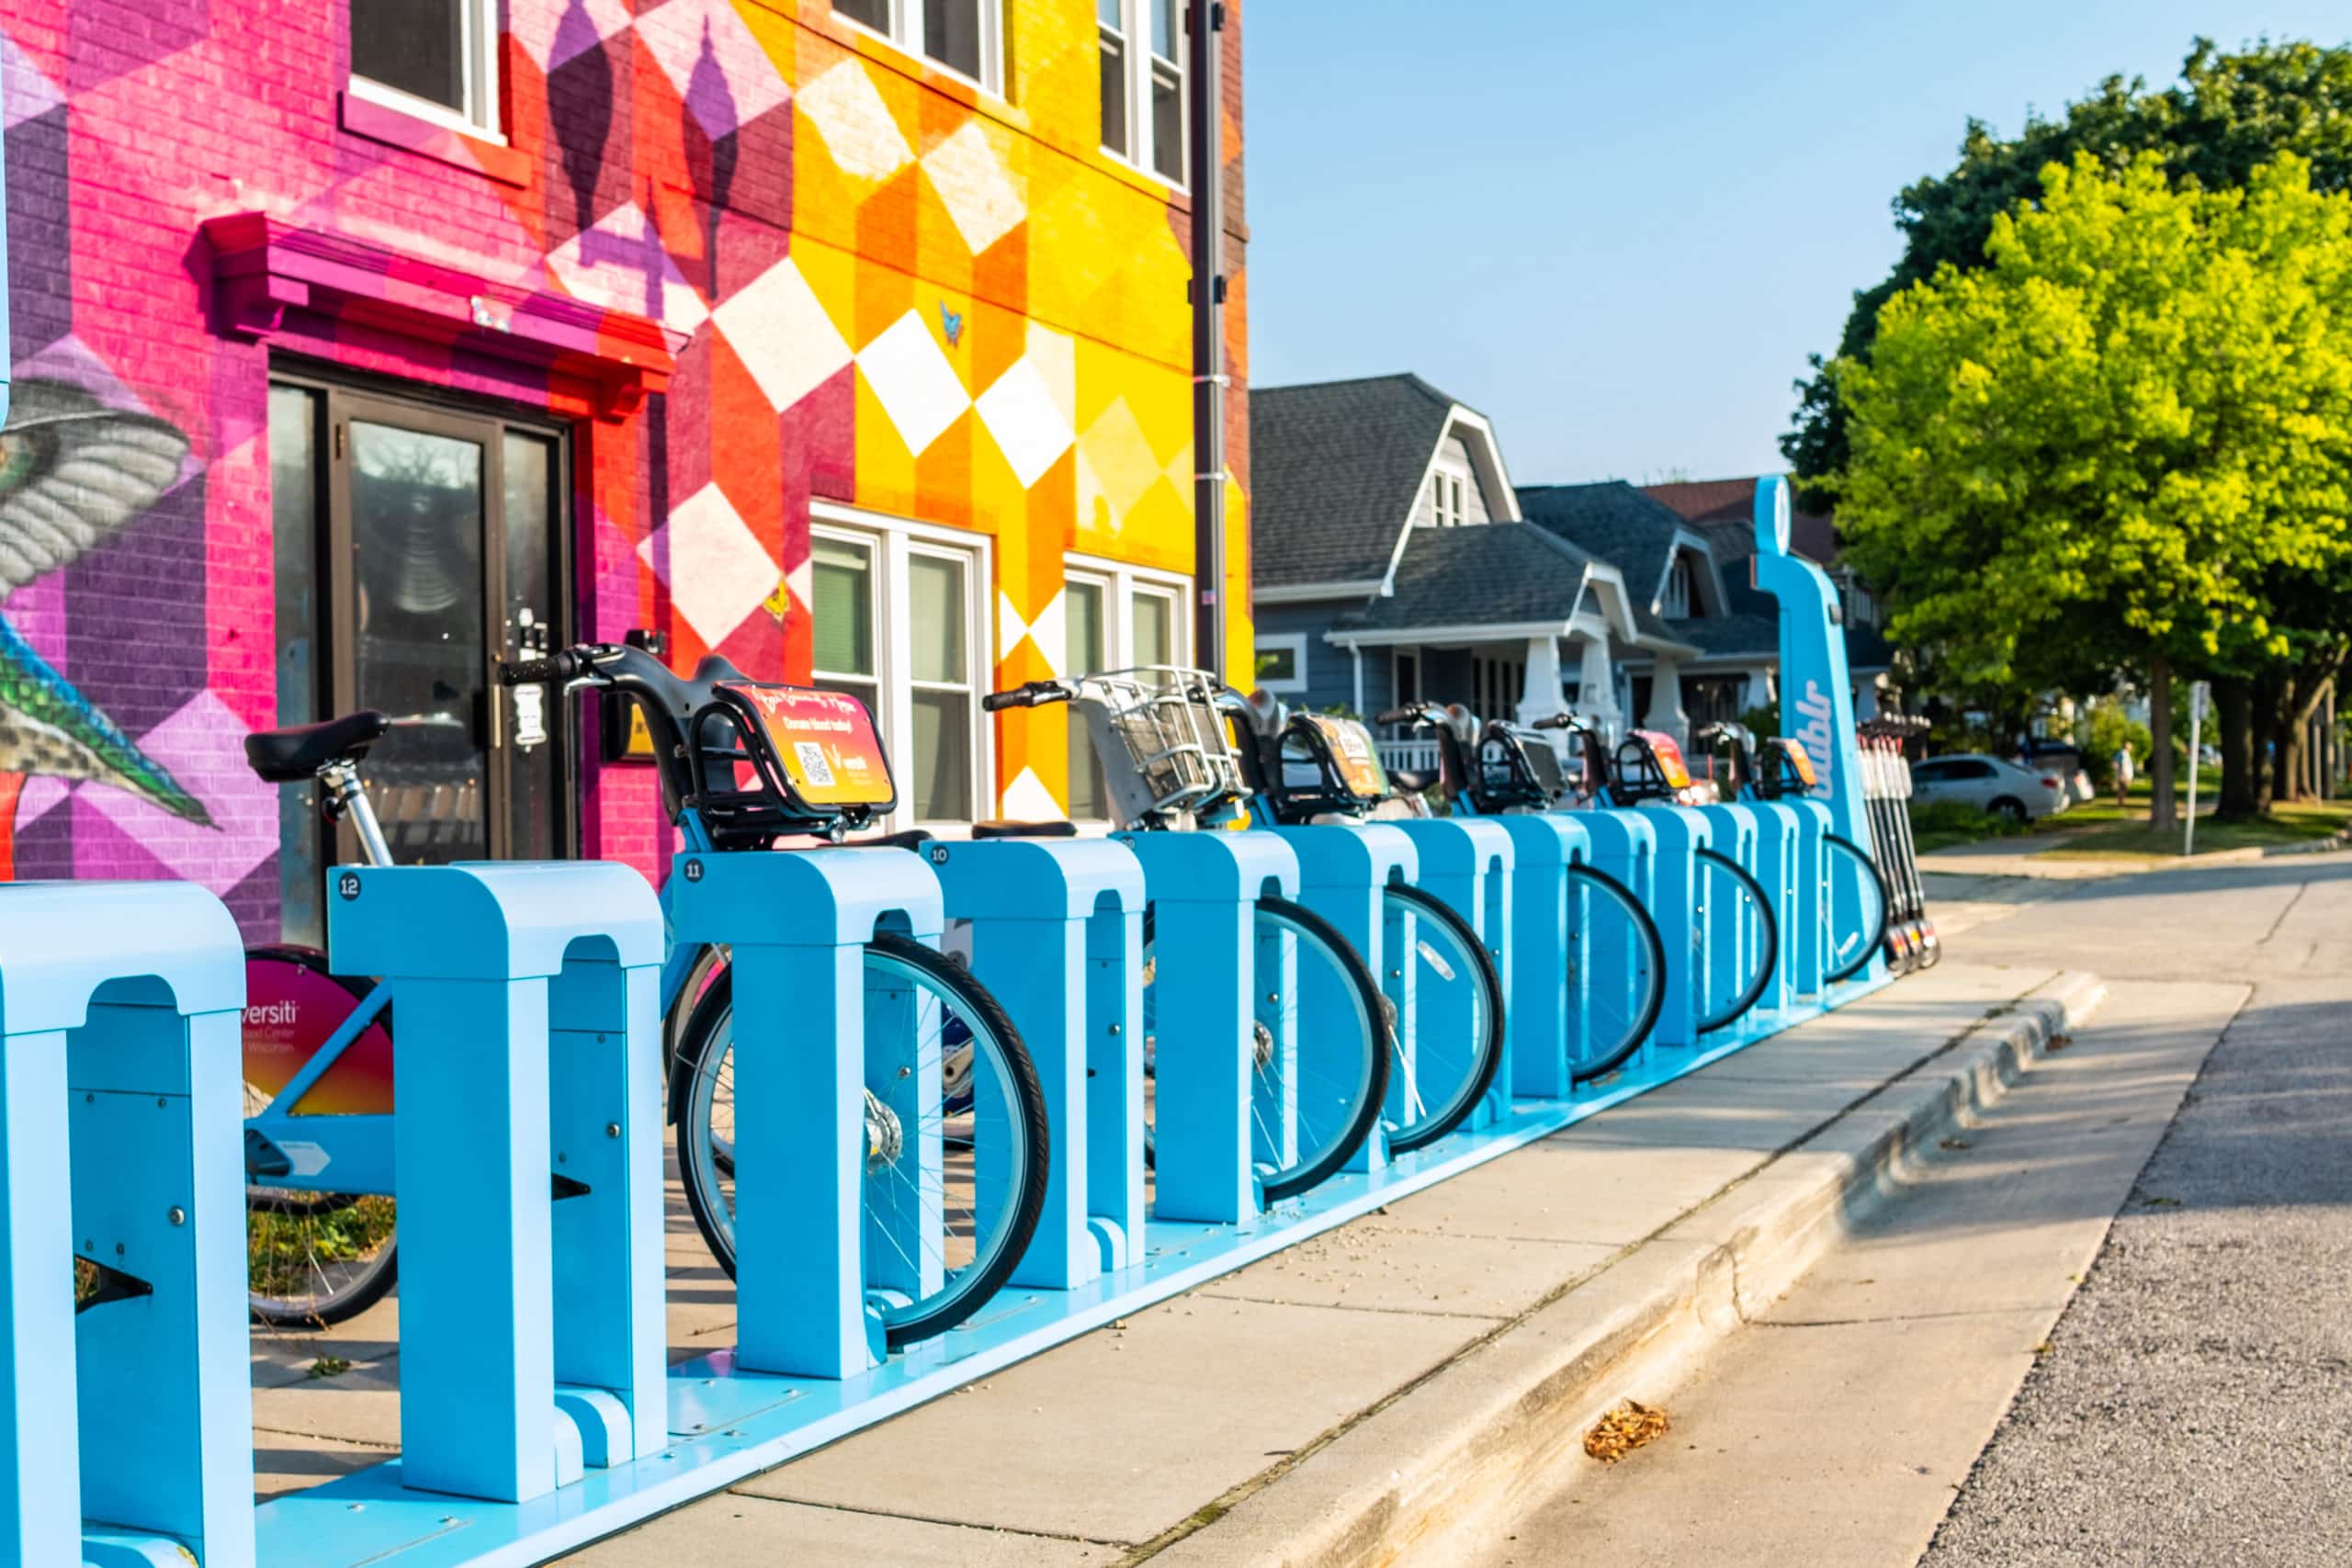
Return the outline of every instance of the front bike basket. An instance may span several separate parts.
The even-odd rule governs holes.
[[[1516,809],[1544,809],[1559,799],[1566,785],[1559,755],[1547,734],[1500,721],[1487,726],[1478,744],[1473,784],[1473,799],[1482,813],[1490,814]]]
[[[1277,779],[1271,782],[1279,818],[1285,823],[1310,821],[1326,815],[1364,818],[1390,797],[1391,786],[1370,734],[1360,722],[1326,714],[1292,714],[1281,729]]]
[[[1142,667],[1080,677],[1073,705],[1086,716],[1091,740],[1102,764],[1113,815],[1121,827],[1136,827],[1182,813],[1199,819],[1239,799],[1244,791],[1238,763],[1216,699],[1221,684],[1207,672],[1173,667]]]
[[[1620,804],[1629,805],[1644,801],[1676,802],[1692,784],[1677,741],[1670,736],[1659,731],[1634,730],[1615,747],[1613,792]]]
[[[1758,747],[1758,795],[1768,801],[1804,796],[1816,787],[1818,780],[1813,762],[1802,743],[1794,739],[1775,738],[1763,740]]]
[[[719,848],[762,846],[780,834],[859,828],[892,809],[897,797],[889,763],[868,710],[857,698],[836,692],[743,680],[715,682],[707,701],[688,717],[685,739],[696,799]]]

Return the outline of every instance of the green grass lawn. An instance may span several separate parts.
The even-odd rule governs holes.
[[[2199,855],[2244,849],[2288,845],[2331,838],[2352,826],[2352,801],[2338,800],[2282,805],[2260,818],[2222,822],[2201,815],[2196,828],[2195,849]],[[2111,817],[2102,825],[2067,836],[2043,852],[2054,858],[2178,856],[2185,836],[2178,829],[2160,832],[2148,827],[2144,811],[2123,820]]]
[[[2154,795],[2144,777],[2132,784],[2126,805],[2120,809],[2111,794],[2020,829],[1971,809],[1948,803],[1912,810],[1915,838],[1922,853],[1998,836],[2018,838],[2017,852],[2068,858],[2178,856],[2184,837],[2178,829],[2159,833],[2147,827]],[[2204,769],[2199,784],[2200,814],[2195,843],[2199,854],[2324,839],[2352,826],[2352,800],[2283,806],[2260,819],[2225,823],[2214,822],[2209,813],[2220,789],[2218,769]],[[2187,816],[2188,795],[2185,780],[2175,787],[2177,815]]]

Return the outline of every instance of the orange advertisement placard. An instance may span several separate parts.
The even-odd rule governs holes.
[[[1813,762],[1804,746],[1796,739],[1784,739],[1782,743],[1783,750],[1798,777],[1808,790],[1816,787],[1817,776]]]
[[[1367,733],[1360,724],[1325,715],[1306,715],[1306,720],[1320,731],[1348,791],[1362,799],[1385,798],[1389,784]]]
[[[1679,743],[1670,736],[1661,732],[1643,730],[1637,732],[1649,745],[1657,759],[1665,781],[1668,787],[1678,790],[1689,787],[1690,780]]]
[[[797,794],[808,806],[888,806],[895,797],[887,758],[868,711],[857,699],[840,693],[780,685],[729,682],[728,689],[747,699],[760,717],[768,738]]]

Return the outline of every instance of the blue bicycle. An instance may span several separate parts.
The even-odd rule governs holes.
[[[1030,1057],[1004,1010],[968,973],[933,949],[886,931],[865,946],[867,1082],[865,1125],[865,1235],[895,1239],[910,1233],[892,1216],[930,1212],[942,1216],[921,1244],[934,1253],[875,1270],[895,1279],[939,1279],[939,1287],[918,1297],[877,1288],[867,1298],[893,1349],[952,1328],[998,1290],[1026,1247],[1042,1212],[1050,1148],[1042,1090]],[[274,944],[249,951],[245,1057],[250,1299],[254,1316],[276,1325],[320,1325],[348,1318],[379,1300],[394,1282],[397,1252],[391,1132],[396,987],[338,978],[317,951]],[[559,682],[566,693],[613,692],[635,703],[654,739],[663,806],[684,852],[761,852],[779,844],[912,848],[925,834],[847,839],[893,806],[896,791],[869,717],[852,697],[755,683],[716,657],[683,679],[646,650],[627,645],[585,645],[499,667],[507,685]],[[734,1270],[732,1004],[725,953],[709,947],[673,946],[660,976],[677,1168],[698,1227],[721,1268]],[[366,712],[247,737],[247,760],[264,780],[317,784],[324,815],[351,824],[368,864],[393,863],[358,768],[391,721]],[[853,786],[767,730],[762,713],[798,699],[822,700],[851,717],[865,784]],[[940,1060],[938,1100],[910,1120],[892,1106],[926,1055]],[[926,1175],[915,1156],[934,1135],[947,1155],[943,1169]]]

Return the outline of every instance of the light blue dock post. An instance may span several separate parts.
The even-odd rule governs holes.
[[[972,971],[1003,1007],[1022,1036],[1043,1086],[1053,1151],[1044,1208],[1035,1237],[1011,1278],[1013,1284],[1067,1291],[1139,1260],[1144,1212],[1141,961],[1145,882],[1141,864],[1125,845],[1105,840],[1011,839],[930,845],[947,919],[972,921]]]
[[[1586,809],[1570,814],[1588,835],[1594,867],[1623,885],[1664,932],[1657,883],[1657,838],[1645,813],[1623,808]],[[1582,954],[1589,989],[1609,982],[1611,976],[1630,976],[1634,962],[1630,934],[1612,922],[1599,931],[1586,930]],[[1645,1056],[1659,1036],[1656,1025],[1640,1049]],[[1668,982],[1667,975],[1657,977],[1662,991]]]
[[[1570,1096],[1591,976],[1589,966],[1577,962],[1577,943],[1584,927],[1581,886],[1569,884],[1567,866],[1591,860],[1591,843],[1580,818],[1565,814],[1502,814],[1487,819],[1510,835],[1513,850],[1510,939],[1505,945],[1511,966],[1509,1031],[1512,1066],[1510,1091],[1517,1098],[1563,1100]]]
[[[1795,807],[1777,803],[1753,803],[1757,824],[1756,863],[1752,869],[1770,897],[1778,927],[1778,950],[1773,976],[1758,1006],[1781,1012],[1803,1001],[1813,1002],[1820,989],[1817,958],[1805,956],[1805,923],[1811,915],[1799,897],[1804,880],[1801,865],[1801,814]],[[1811,944],[1817,956],[1819,943]]]
[[[1695,851],[1711,846],[1710,824],[1695,809],[1677,806],[1646,806],[1637,808],[1655,834],[1653,916],[1664,944],[1666,967],[1664,998],[1653,1037],[1655,1045],[1686,1049],[1697,1044],[1704,988],[1703,949],[1697,902],[1701,890]]]
[[[1271,993],[1260,989],[1254,903],[1264,893],[1295,898],[1300,876],[1295,853],[1278,833],[1208,831],[1119,834],[1142,864],[1154,916],[1155,1219],[1237,1224],[1261,1213],[1263,1196],[1252,1167],[1251,1065],[1261,996],[1287,993],[1291,981],[1284,976]],[[1278,1001],[1269,1005],[1277,1018],[1295,1011]],[[1276,1038],[1277,1051],[1294,1049],[1295,1042]]]
[[[1487,1097],[1461,1125],[1470,1130],[1488,1126],[1507,1115],[1516,1077],[1509,1001],[1514,994],[1514,958],[1507,938],[1513,918],[1512,887],[1515,850],[1512,836],[1490,818],[1442,818],[1401,821],[1396,825],[1412,840],[1420,860],[1419,886],[1445,903],[1470,923],[1497,965],[1506,1013],[1501,1057]],[[1401,1115],[1403,1085],[1392,1078],[1390,1092],[1391,1113]],[[1434,1021],[1438,1026],[1467,1030],[1469,1019]]]
[[[1702,968],[1699,976],[1703,1017],[1717,1012],[1736,999],[1742,980],[1754,975],[1754,965],[1766,960],[1762,948],[1762,928],[1747,897],[1736,895],[1728,878],[1717,870],[1700,884],[1714,895],[1703,915]],[[1693,808],[1709,823],[1710,847],[1754,876],[1758,869],[1758,821],[1754,807],[1717,803]],[[1763,1021],[1758,1014],[1773,1005],[1771,981],[1755,1005],[1729,1027],[1748,1033]],[[1782,971],[1773,953],[1772,980],[1777,980]]]
[[[936,1119],[918,1109],[940,1103],[942,1060],[936,1021],[916,1044],[917,1071],[904,1079],[867,1083],[865,944],[884,927],[936,946],[944,920],[939,881],[921,855],[895,849],[867,848],[775,853],[690,853],[675,864],[671,914],[679,942],[732,944],[738,1337],[737,1364],[747,1371],[831,1379],[847,1378],[876,1365],[885,1354],[881,1324],[865,1303],[868,1282],[921,1295],[943,1284],[941,1186],[944,1162]],[[868,1236],[863,1200],[865,1128],[864,1095],[870,1089],[910,1125],[926,1128],[919,1151],[918,1186],[927,1208],[907,1221],[921,1235]],[[889,1272],[899,1256],[914,1258],[931,1278],[899,1281]]]
[[[329,943],[336,974],[381,976],[395,987],[401,1043],[395,1058],[394,1184],[401,1213],[401,1483],[413,1488],[519,1503],[581,1478],[583,1466],[618,1467],[667,1445],[662,1192],[661,1040],[657,994],[664,932],[652,889],[630,868],[606,863],[472,863],[444,866],[339,867],[330,874]]]
[[[1800,998],[1821,998],[1827,991],[1827,976],[1836,966],[1829,852],[1826,841],[1833,818],[1829,807],[1820,801],[1803,798],[1777,803],[1776,808],[1788,816],[1793,836],[1788,875],[1793,890],[1792,928],[1795,935],[1789,948],[1792,967],[1792,986]]]
[[[1298,856],[1300,881],[1299,901],[1332,923],[1363,959],[1385,996],[1398,1009],[1398,1039],[1391,1073],[1402,1076],[1412,1071],[1414,1040],[1421,1017],[1412,987],[1413,968],[1387,952],[1382,890],[1391,880],[1417,881],[1419,862],[1412,839],[1394,824],[1299,824],[1275,829]],[[1319,965],[1301,978],[1300,1017],[1311,1026],[1317,1020],[1352,1018],[1352,1007],[1345,997],[1317,994],[1340,986],[1340,977]],[[1387,1166],[1386,1126],[1379,1124],[1350,1157],[1345,1168],[1360,1172],[1376,1171]],[[1300,1043],[1302,1052],[1317,1048],[1311,1037]],[[1354,1053],[1358,1043],[1351,1038],[1343,1048]],[[1392,1082],[1392,1098],[1400,1091]]]
[[[0,1127],[6,1188],[0,1199],[0,1311],[6,1337],[0,1457],[8,1491],[0,1500],[0,1561],[23,1564],[187,1564],[182,1547],[206,1568],[243,1568],[254,1561],[252,1439],[245,1292],[241,1013],[244,999],[243,943],[225,908],[208,892],[182,883],[22,883],[0,887]],[[77,1314],[66,1258],[69,1251],[146,1287]]]

